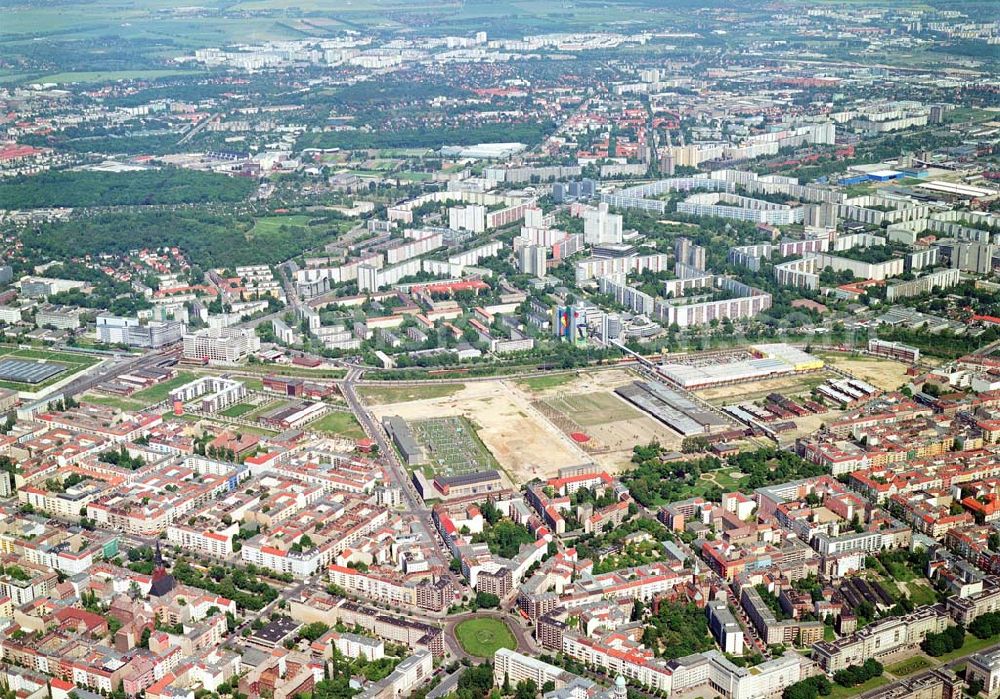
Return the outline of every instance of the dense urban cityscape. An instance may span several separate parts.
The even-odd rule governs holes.
[[[184,7],[161,0],[10,0],[0,3],[0,699],[848,699],[1000,698],[1000,4],[973,0],[726,3],[683,0],[454,0],[212,0]]]

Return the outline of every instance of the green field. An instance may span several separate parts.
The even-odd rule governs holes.
[[[263,386],[262,379],[258,378],[241,378],[241,379],[246,386],[249,391],[263,391]]]
[[[933,665],[932,661],[922,655],[918,655],[888,666],[884,669],[896,677],[902,677],[930,667]]]
[[[961,648],[951,651],[940,656],[936,659],[941,663],[946,663],[952,660],[999,645],[997,638],[993,637],[984,639],[980,639],[968,633],[965,638],[965,642]]]
[[[517,381],[518,385],[533,391],[541,391],[561,386],[571,382],[578,376],[574,373],[564,373],[528,378]]]
[[[96,394],[87,394],[81,400],[85,402],[117,409],[123,411],[133,411],[142,410],[144,404],[139,402],[115,396]]]
[[[161,78],[195,74],[200,71],[186,70],[138,70],[126,71],[92,71],[66,72],[42,76],[37,78],[31,78],[30,83],[56,83],[60,84],[73,83],[100,83],[127,80],[157,79]]]
[[[361,439],[365,437],[365,433],[352,413],[337,411],[332,411],[309,425],[308,429],[329,434],[335,436],[340,436],[351,439]]]
[[[305,378],[321,379],[326,378],[330,379],[341,378],[345,375],[345,371],[341,369],[312,369],[304,367],[270,364],[260,364],[252,365],[248,364],[238,370],[244,374],[261,374],[268,375],[272,374],[286,376],[295,376]],[[263,390],[262,381],[258,379],[250,379],[246,381],[249,390]]]
[[[463,621],[456,626],[455,631],[459,643],[464,650],[471,655],[482,658],[492,658],[496,651],[500,648],[516,649],[517,645],[514,637],[508,626],[501,620],[486,617]]]
[[[235,418],[240,417],[256,409],[257,406],[246,403],[240,403],[229,406],[217,413],[222,416]]]
[[[920,606],[930,604],[935,604],[937,601],[937,596],[933,589],[925,585],[914,583],[908,583],[909,594],[909,598],[915,606]]]
[[[294,227],[307,227],[312,217],[305,215],[286,215],[284,216],[271,216],[256,219],[253,227],[250,232],[251,237],[267,236],[276,232],[283,226]]]
[[[12,346],[0,346],[0,359],[14,359],[41,360],[61,364],[66,370],[38,384],[30,384],[8,381],[0,381],[0,387],[18,391],[35,392],[48,387],[80,371],[96,365],[101,361],[101,357],[42,349],[22,349]]]
[[[179,372],[177,376],[169,380],[138,392],[133,395],[134,399],[139,400],[147,404],[152,404],[160,402],[168,398],[170,391],[183,385],[195,379],[195,375],[190,372]]]
[[[837,684],[833,684],[831,693],[828,695],[829,699],[850,699],[857,697],[866,692],[889,683],[890,679],[884,676],[879,676],[859,685],[852,687],[844,687]]]
[[[465,387],[460,384],[426,384],[428,385],[395,387],[389,386],[365,386],[357,388],[358,394],[366,402],[372,404],[388,404],[447,397],[459,392]]]
[[[581,426],[590,426],[634,419],[642,416],[639,412],[613,394],[604,392],[583,393],[547,399],[545,403],[551,408],[561,413]]]

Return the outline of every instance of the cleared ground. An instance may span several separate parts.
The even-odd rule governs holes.
[[[880,358],[843,355],[836,353],[824,353],[823,358],[826,362],[861,379],[881,389],[889,391],[897,389],[907,382],[906,372],[908,365],[900,362]]]
[[[808,395],[812,389],[830,379],[839,379],[839,375],[824,370],[812,373],[786,376],[725,386],[717,386],[694,391],[695,395],[714,405],[730,405],[742,402],[753,402],[764,399],[769,393],[776,392],[792,399]]]
[[[368,404],[390,404],[409,401],[433,399],[451,396],[463,389],[463,384],[437,384],[406,386],[362,386],[357,389],[359,396]]]
[[[175,377],[169,380],[134,393],[131,398],[146,404],[154,404],[167,399],[171,391],[183,385],[192,381],[196,378],[194,373],[183,371],[178,373]]]
[[[85,402],[117,409],[123,411],[134,411],[141,410],[146,406],[142,403],[115,396],[93,393],[87,393],[81,400]]]
[[[801,401],[810,398],[811,390],[829,380],[839,380],[841,376],[831,371],[823,370],[811,373],[784,376],[732,385],[712,387],[693,392],[699,397],[714,406],[728,406],[747,403],[762,403],[770,393],[778,393],[792,400]],[[826,412],[787,419],[795,424],[795,429],[782,434],[783,442],[812,434],[839,412],[836,406],[828,406],[832,408]]]
[[[582,394],[571,394],[538,402],[536,406],[550,421],[568,435],[585,434],[589,439],[580,446],[607,471],[614,472],[628,464],[635,444],[646,444],[655,440],[674,449],[680,448],[681,437],[651,417],[639,411],[612,392],[590,392]]]
[[[609,393],[594,392],[582,394],[573,394],[550,398],[544,402],[554,409],[561,412],[582,426],[593,426],[607,423],[633,419],[642,416],[639,412],[613,394]]]
[[[629,464],[634,446],[656,441],[670,449],[679,450],[682,437],[658,421],[633,407],[614,393],[614,388],[633,382],[637,377],[628,370],[615,368],[557,375],[519,382],[518,386],[529,388],[531,394],[540,398],[534,402],[538,409],[550,422],[567,435],[577,432],[585,434],[591,439],[580,446],[591,459],[610,472],[616,472]]]
[[[521,484],[535,477],[545,478],[555,475],[559,468],[591,461],[590,457],[532,406],[529,398],[511,382],[499,380],[473,383],[391,388],[365,388],[362,394],[365,400],[374,395],[382,401],[369,407],[378,420],[387,415],[398,415],[409,422],[433,417],[460,415],[468,418],[479,438],[492,454],[513,484]],[[391,397],[398,397],[397,402],[387,402]],[[406,398],[411,395],[420,396],[414,399]]]

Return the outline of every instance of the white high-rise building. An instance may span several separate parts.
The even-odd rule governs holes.
[[[545,228],[543,210],[539,207],[527,207],[524,211],[524,226],[531,228]]]
[[[542,278],[546,275],[546,258],[547,250],[545,246],[539,245],[526,245],[521,247],[518,253],[518,267],[520,272]]]
[[[590,245],[599,245],[611,243],[621,243],[623,238],[623,219],[621,215],[610,213],[606,203],[601,203],[597,209],[589,209],[584,214],[584,243]]]
[[[991,274],[995,249],[992,244],[974,243],[962,243],[954,244],[952,255],[952,268],[982,274]]]
[[[477,233],[486,231],[486,206],[472,204],[462,207],[449,207],[449,227],[454,230],[467,230]]]

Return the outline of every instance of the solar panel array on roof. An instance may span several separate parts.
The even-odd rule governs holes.
[[[34,384],[41,383],[54,376],[66,370],[66,366],[61,364],[17,359],[0,360],[0,379],[19,383]]]

